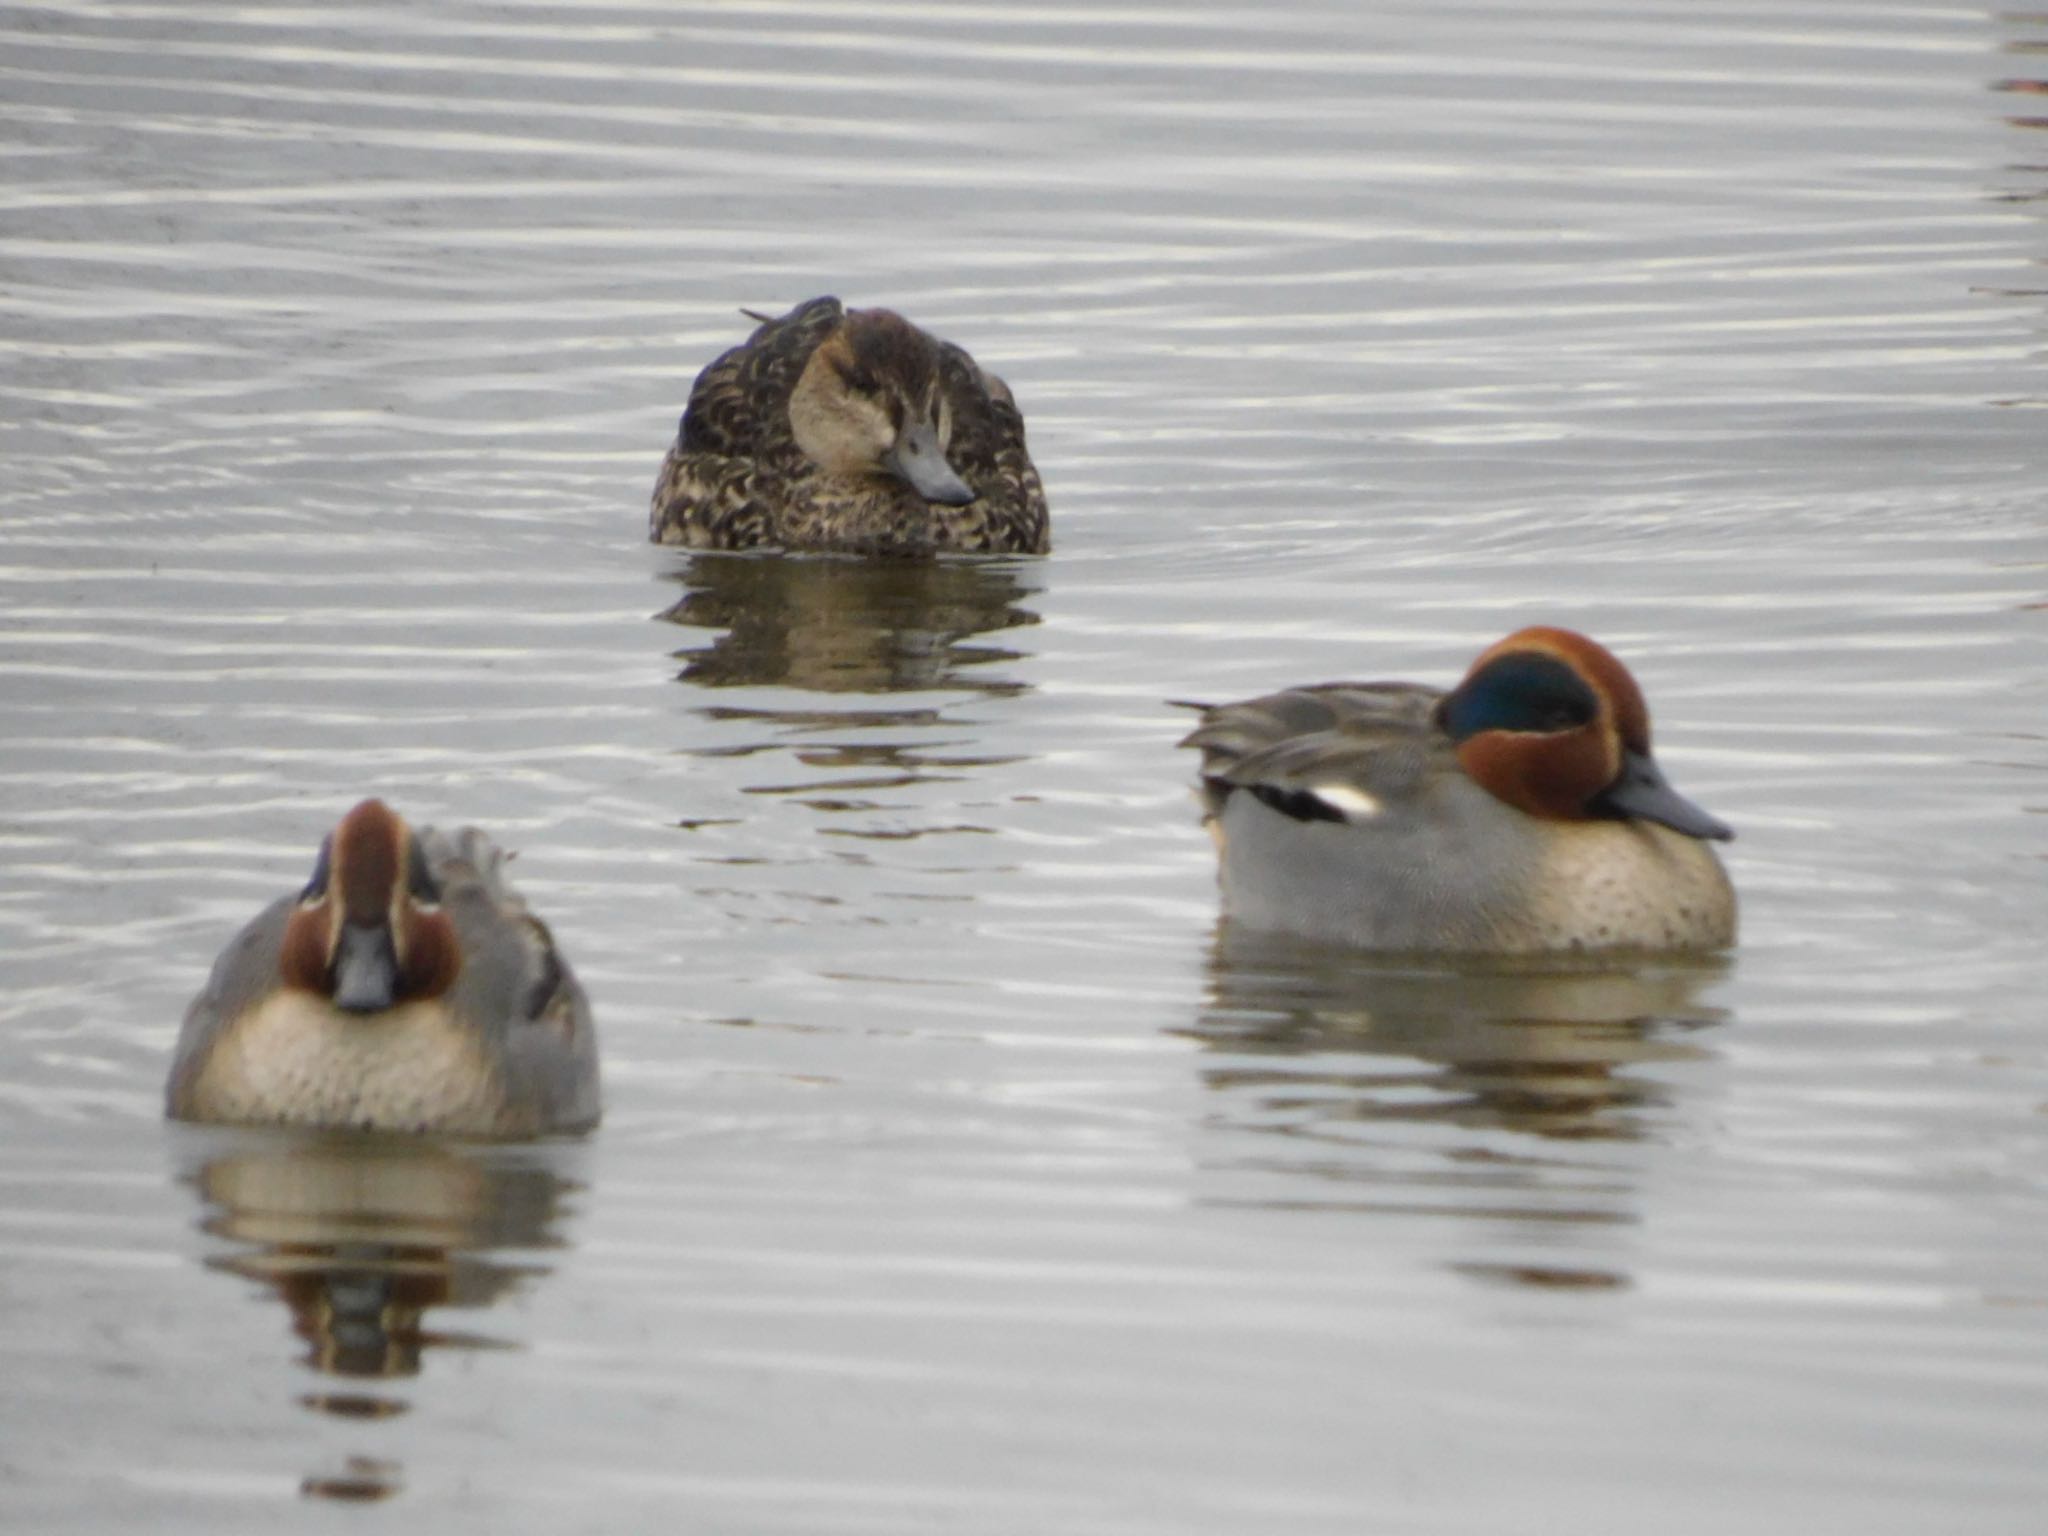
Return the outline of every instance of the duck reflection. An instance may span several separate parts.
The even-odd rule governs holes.
[[[677,680],[710,688],[785,687],[834,696],[966,689],[983,696],[1020,695],[1029,685],[1003,672],[1022,652],[970,639],[1038,623],[1024,605],[1026,564],[984,560],[862,560],[710,553],[695,555],[673,576],[684,592],[657,618],[712,633],[705,644],[674,653],[683,664]],[[844,708],[816,699],[798,708],[736,703],[701,709],[702,717],[746,732],[742,739],[698,750],[723,759],[766,754],[777,771],[745,788],[751,794],[786,796],[833,818],[832,835],[897,841],[936,833],[988,833],[980,821],[948,815],[933,823],[896,791],[968,777],[975,771],[1015,760],[973,749],[973,726],[926,702]],[[781,771],[792,757],[800,770],[792,778]]]
[[[2003,96],[2002,113],[2006,126],[2025,136],[2016,141],[2018,158],[2004,166],[1992,196],[2041,218],[2048,218],[2048,77],[2048,12],[2011,10],[1997,14],[2006,36],[2001,39],[2002,69],[2011,71],[1992,81],[1992,88]],[[1986,290],[2003,298],[2048,299],[2048,281],[2039,280],[2020,285]],[[2041,398],[2037,395],[1999,401],[2006,405],[2039,406]],[[2037,270],[2048,266],[2048,255],[2037,255],[2031,263]]]
[[[684,627],[718,632],[703,645],[674,653],[683,664],[678,680],[713,687],[776,685],[830,693],[886,693],[963,687],[986,693],[1018,693],[1027,685],[1000,675],[1001,664],[1017,660],[1020,653],[994,645],[965,643],[972,637],[1035,624],[1038,617],[1021,605],[1026,593],[1019,564],[981,560],[887,561],[700,553],[669,578],[681,583],[683,594],[657,617]]]
[[[2007,124],[2017,129],[2037,131],[2048,129],[2048,78],[2048,18],[2048,12],[2013,9],[1999,13],[1998,20],[2008,35],[2000,39],[1999,48],[2004,57],[2002,76],[1992,81],[1992,88],[2011,98],[2003,115]],[[2021,163],[2013,168],[2023,174],[2037,177],[2045,170],[2039,145],[2028,146]]]
[[[556,1231],[570,1184],[531,1153],[339,1134],[246,1146],[206,1162],[188,1177],[205,1203],[204,1229],[243,1246],[240,1251],[208,1259],[209,1266],[261,1282],[285,1304],[309,1368],[343,1385],[303,1395],[303,1407],[352,1421],[391,1418],[408,1411],[405,1399],[367,1387],[419,1375],[430,1349],[511,1349],[512,1341],[427,1325],[433,1308],[485,1309],[549,1268],[531,1256],[560,1244]],[[355,1501],[389,1497],[400,1489],[402,1469],[396,1463],[358,1455],[337,1473],[309,1475],[301,1485],[304,1495]]]
[[[1678,1110],[1671,1080],[1647,1068],[1709,1057],[1699,1032],[1722,1017],[1697,997],[1726,962],[1692,961],[1637,970],[1495,962],[1408,968],[1346,950],[1236,928],[1226,921],[1218,926],[1210,954],[1208,1004],[1188,1034],[1207,1049],[1201,1076],[1221,1104],[1212,1121],[1223,1133],[1259,1133],[1226,1168],[1283,1180],[1272,1203],[1334,1204],[1450,1214],[1545,1228],[1633,1222],[1633,1157],[1600,1154],[1592,1144],[1656,1141]],[[1551,1288],[1620,1286],[1626,1277],[1598,1265],[1487,1261],[1453,1266],[1475,1277]]]

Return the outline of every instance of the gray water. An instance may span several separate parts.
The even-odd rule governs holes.
[[[326,1529],[951,1533],[2037,1531],[2048,1492],[2048,1022],[2042,1019],[2048,16],[1933,3],[960,3],[229,7],[140,1],[0,10],[0,1525],[35,1532]],[[1222,699],[1333,676],[1450,680],[1484,644],[1532,620],[1584,627],[1634,666],[1674,781],[1733,825],[1744,942],[1727,962],[1599,974],[1426,974],[1222,931],[1172,698]],[[165,1126],[159,1089],[180,1012],[235,927],[306,874],[322,831],[369,792],[420,821],[474,821],[500,835],[596,1000],[608,1118],[587,1142],[531,1148],[397,1147]],[[684,556],[644,544],[645,497],[695,370],[767,310],[823,292],[902,309],[1008,378],[1055,511],[1050,558],[921,567]]]

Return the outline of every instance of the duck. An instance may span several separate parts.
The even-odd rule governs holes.
[[[415,828],[374,797],[354,806],[324,840],[307,886],[268,905],[227,945],[185,1015],[166,1087],[166,1113],[181,1121],[436,1134],[502,1140],[587,1130],[600,1114],[597,1046],[589,1002],[549,931],[515,891],[504,873],[509,856],[480,829]]]
[[[1201,752],[1197,796],[1218,854],[1222,911],[1231,922],[1371,951],[1521,955],[1614,951],[1713,952],[1736,942],[1737,905],[1732,883],[1710,844],[1732,839],[1732,830],[1672,787],[1652,754],[1649,713],[1640,687],[1619,658],[1588,636],[1562,627],[1524,627],[1485,649],[1451,690],[1407,682],[1337,682],[1297,687],[1235,703],[1197,706],[1202,721],[1179,745]]]
[[[1046,553],[1050,546],[1046,496],[1025,444],[1024,421],[1009,388],[958,346],[932,336],[890,309],[847,309],[838,298],[823,295],[774,318],[742,311],[760,323],[746,341],[724,352],[698,375],[655,486],[650,509],[650,540],[700,550],[777,549],[860,554]]]

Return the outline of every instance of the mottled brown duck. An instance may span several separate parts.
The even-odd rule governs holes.
[[[889,309],[846,309],[837,298],[820,296],[760,325],[746,341],[722,354],[699,374],[651,499],[650,539],[700,549],[777,548],[874,554],[1045,553],[1050,545],[1044,490],[1025,445],[1024,422],[1008,387],[958,346],[933,337]]]

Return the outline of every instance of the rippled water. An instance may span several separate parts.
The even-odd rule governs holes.
[[[2048,1061],[2041,1016],[2048,15],[1924,4],[977,5],[744,1],[712,7],[19,5],[0,14],[0,1507],[23,1530],[275,1530],[340,1499],[459,1529],[823,1531],[2027,1531],[2048,1494]],[[1172,698],[1225,698],[1327,676],[1451,677],[1486,642],[1533,618],[1586,627],[1636,665],[1679,785],[1734,824],[1745,941],[1726,963],[1625,973],[1414,973],[1219,929]],[[422,820],[474,820],[502,835],[593,994],[606,1049],[608,1120],[586,1143],[536,1148],[402,1147],[165,1127],[157,1097],[179,1013],[230,931],[305,873],[322,829],[371,790]],[[1001,370],[1022,402],[1055,511],[1051,558],[917,567],[679,555],[643,544],[646,493],[694,371],[764,309],[827,291],[899,307]]]

